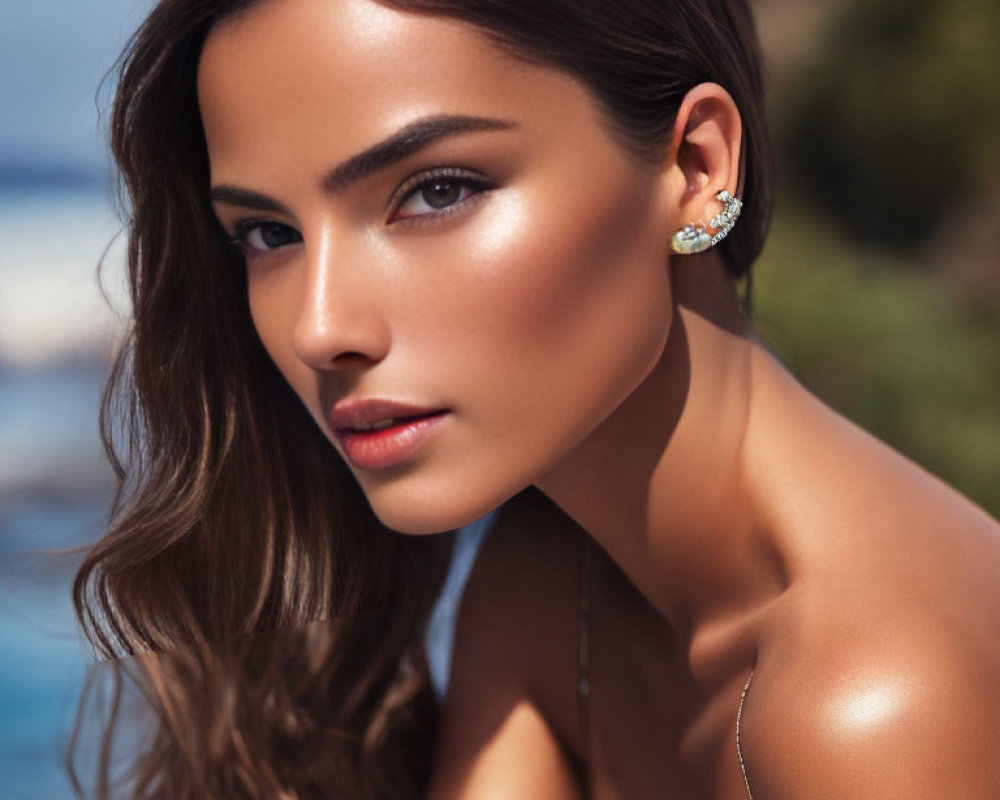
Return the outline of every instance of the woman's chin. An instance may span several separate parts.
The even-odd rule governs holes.
[[[368,498],[373,511],[383,525],[399,533],[411,535],[435,534],[456,529],[472,523],[492,511],[504,502],[509,495],[481,497],[460,496],[453,490],[443,498],[430,491],[424,492],[419,496],[381,491],[370,493]]]
[[[472,522],[488,513],[492,509],[485,509],[481,514],[462,514],[446,515],[437,510],[432,514],[421,514],[415,513],[411,510],[402,511],[398,513],[390,512],[381,513],[376,507],[375,512],[380,521],[388,528],[399,533],[410,535],[431,535],[457,529]]]

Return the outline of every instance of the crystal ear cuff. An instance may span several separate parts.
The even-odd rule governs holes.
[[[689,254],[702,252],[719,243],[727,236],[732,229],[742,209],[742,202],[726,190],[722,190],[716,195],[715,199],[724,205],[724,209],[711,220],[709,224],[710,228],[715,229],[714,233],[707,232],[702,224],[689,224],[674,234],[671,240],[671,246],[674,252],[680,254]]]

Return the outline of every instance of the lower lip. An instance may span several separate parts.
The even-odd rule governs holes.
[[[353,431],[337,430],[336,435],[342,446],[349,461],[359,467],[369,469],[380,469],[399,465],[413,456],[429,439],[448,412],[444,411],[407,421],[381,430],[365,431]]]

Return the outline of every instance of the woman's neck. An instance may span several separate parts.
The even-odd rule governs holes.
[[[754,367],[771,357],[746,334],[732,285],[717,259],[698,264],[687,260],[673,271],[677,311],[664,352],[651,373],[627,400],[565,460],[537,485],[595,538],[684,639],[689,641],[698,628],[778,593],[782,579],[780,566],[761,523],[753,488],[744,470],[746,437],[754,404]]]

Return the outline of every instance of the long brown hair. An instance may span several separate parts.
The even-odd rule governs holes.
[[[261,0],[161,0],[123,54],[112,119],[112,147],[127,194],[132,327],[109,382],[102,419],[104,443],[119,478],[109,531],[88,555],[75,580],[74,597],[80,620],[100,655],[139,684],[157,715],[152,743],[136,761],[124,791],[142,798],[420,797],[427,779],[434,718],[419,641],[446,558],[440,537],[404,537],[377,522],[352,476],[266,355],[250,322],[242,260],[227,243],[209,204],[209,166],[196,95],[196,71],[203,43],[213,26]],[[770,164],[763,115],[763,85],[752,19],[743,0],[379,0],[402,10],[452,17],[476,26],[517,56],[568,71],[589,88],[625,149],[649,164],[662,158],[681,99],[697,83],[716,80],[732,93],[745,121],[744,217],[722,248],[732,273],[745,276],[762,246],[770,214]],[[111,796],[107,752],[98,769],[98,796]],[[113,702],[104,743],[111,742],[116,706]]]

